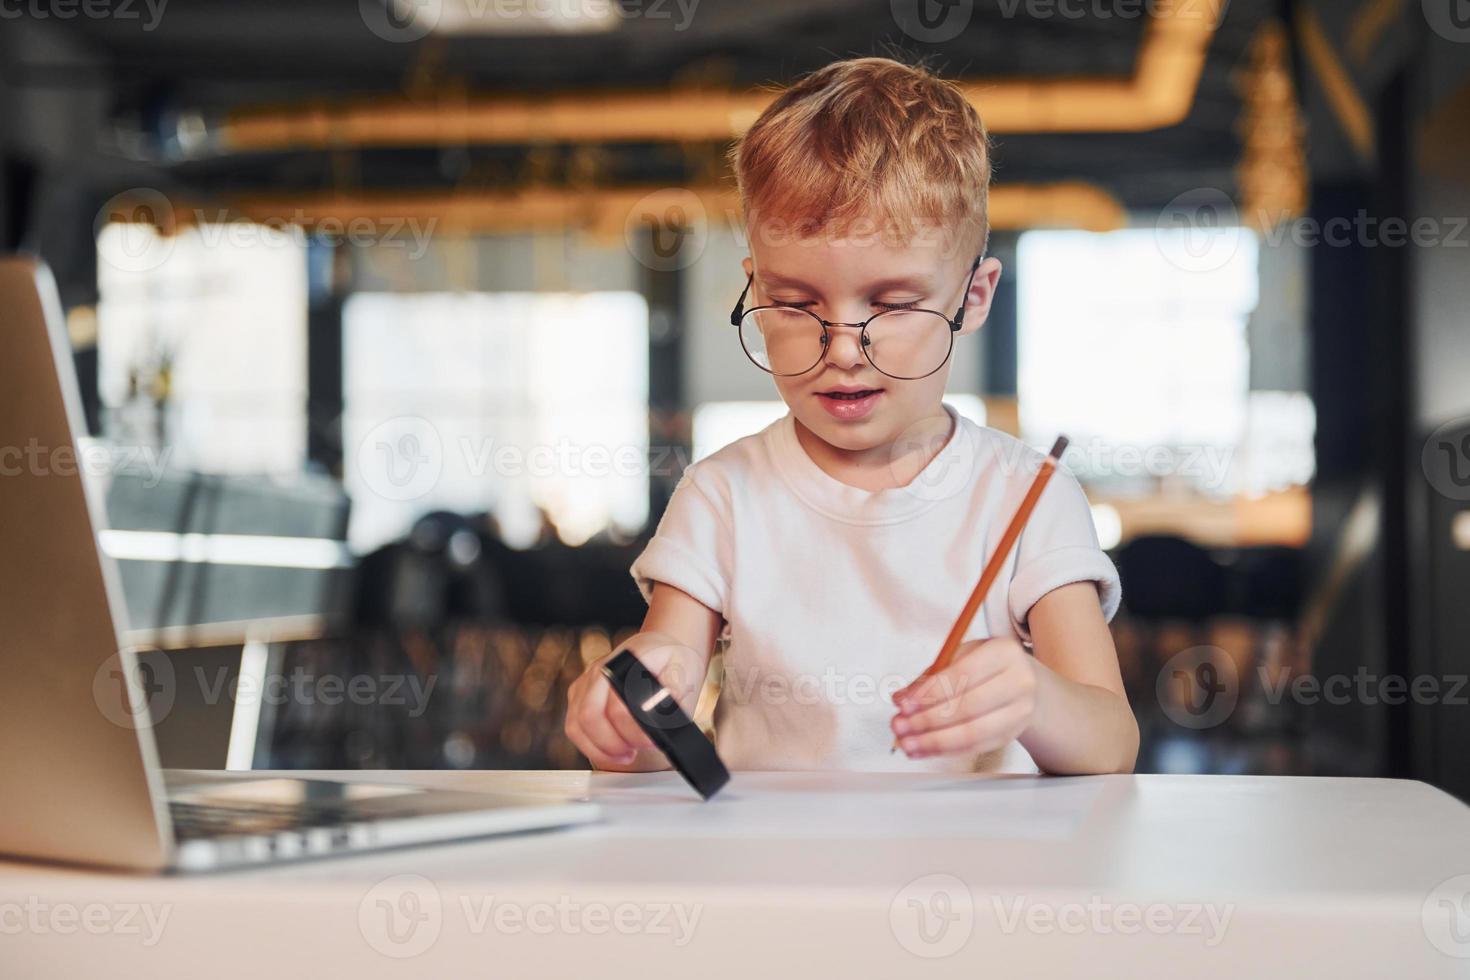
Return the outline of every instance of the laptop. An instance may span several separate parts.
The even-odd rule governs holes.
[[[77,381],[55,284],[44,266],[29,258],[0,258],[0,310],[4,310],[4,350],[0,360],[0,703],[0,855],[150,871],[195,871],[575,825],[599,819],[599,806],[585,799],[442,791],[408,786],[307,779],[167,773],[160,767],[147,707],[149,692],[134,655],[122,642],[128,624],[116,568],[99,547],[102,506],[77,464],[76,433],[83,430]]]

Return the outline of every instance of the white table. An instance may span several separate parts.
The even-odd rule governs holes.
[[[352,778],[590,796],[606,806],[605,822],[569,830],[199,877],[142,877],[0,862],[0,977],[19,978],[509,977],[772,978],[799,977],[1331,977],[1470,977],[1470,808],[1423,784],[1399,781],[1198,776],[954,777],[899,773],[740,773],[715,801],[700,804],[674,774],[589,774],[584,772],[352,773]]]

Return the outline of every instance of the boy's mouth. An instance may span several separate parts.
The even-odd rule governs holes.
[[[828,413],[839,420],[852,421],[864,418],[871,413],[882,393],[882,389],[865,388],[853,386],[841,386],[818,392],[817,396]]]

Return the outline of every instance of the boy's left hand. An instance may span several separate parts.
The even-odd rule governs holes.
[[[911,758],[960,753],[983,754],[999,748],[1018,738],[1030,725],[1035,714],[1042,667],[1015,638],[994,638],[963,643],[950,667],[898,690],[892,697],[899,710],[891,724],[900,748]]]

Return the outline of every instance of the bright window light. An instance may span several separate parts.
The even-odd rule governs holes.
[[[1235,489],[1245,495],[1258,496],[1308,484],[1315,474],[1315,405],[1306,392],[1255,391],[1250,393],[1248,408],[1248,432],[1238,454]]]
[[[1123,527],[1121,516],[1117,508],[1109,504],[1096,504],[1091,506],[1093,521],[1100,545],[1105,550],[1117,547],[1121,543]]]
[[[1027,441],[1039,445],[1064,432],[1073,440],[1066,462],[1078,476],[1095,482],[1148,485],[1161,478],[1178,477],[1205,492],[1221,494],[1236,491],[1241,477],[1232,470],[1233,455],[1246,437],[1249,418],[1249,356],[1245,325],[1258,300],[1257,236],[1242,228],[1229,250],[1212,252],[1209,265],[1179,261],[1189,242],[1170,247],[1169,232],[1139,229],[1102,234],[1041,230],[1024,234],[1019,242],[1019,391],[1021,427]]]
[[[448,36],[467,35],[541,35],[597,33],[615,30],[622,20],[619,6],[611,0],[605,3],[551,2],[544,0],[482,0],[365,0],[388,3],[396,20],[388,22],[414,37],[431,32]]]
[[[543,530],[543,515],[564,542],[579,545],[606,528],[630,535],[643,527],[648,517],[647,305],[636,292],[356,294],[344,308],[344,481],[354,503],[348,542],[360,552],[401,537],[421,514],[438,509],[495,515],[505,540],[514,545],[530,545]]]
[[[125,445],[166,449],[169,466],[203,472],[237,474],[289,474],[301,471],[306,457],[306,328],[307,294],[305,247],[299,235],[248,223],[191,227],[170,236],[159,235],[150,224],[116,223],[105,225],[98,237],[98,314],[99,393],[105,410],[103,424],[107,439]]]
[[[700,405],[694,410],[692,426],[693,446],[693,459],[697,461],[746,436],[760,431],[787,414],[787,406],[780,400],[767,401],[747,401],[711,402]]]

